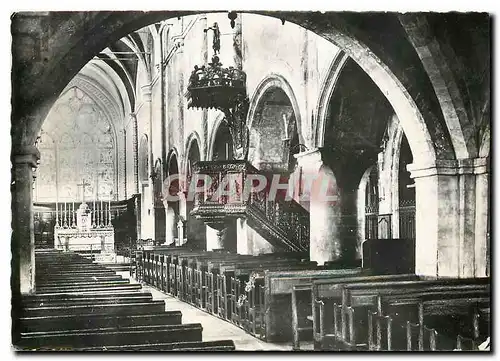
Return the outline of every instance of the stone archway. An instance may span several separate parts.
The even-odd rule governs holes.
[[[346,63],[349,59],[349,57],[344,51],[340,50],[335,56],[331,63],[326,77],[321,86],[318,103],[316,111],[316,127],[314,133],[314,146],[317,148],[324,146],[324,136],[330,100],[334,92],[339,78]]]
[[[198,249],[204,249],[206,241],[206,228],[204,222],[191,215],[190,214],[194,206],[194,197],[189,197],[188,194],[193,174],[192,170],[195,163],[201,160],[201,153],[199,146],[199,138],[196,133],[192,133],[188,138],[187,144],[185,174],[186,180],[185,191],[186,191],[184,199],[180,200],[185,202],[186,213],[185,216],[185,220],[186,238],[189,246]]]
[[[181,175],[179,171],[178,153],[176,149],[172,148],[169,153],[167,159],[166,177],[163,184],[163,199],[162,208],[165,215],[163,224],[166,231],[166,243],[171,244],[180,245],[179,234],[179,222],[183,223],[180,216],[181,214],[181,204],[180,197],[182,197],[181,186],[182,180],[180,179]],[[181,237],[185,236],[181,230]]]
[[[153,200],[154,210],[154,239],[156,244],[162,244],[169,241],[166,236],[165,225],[165,209],[163,199],[164,195],[163,194],[163,168],[162,164],[161,159],[156,159],[153,172],[153,190],[154,196]]]
[[[147,135],[143,134],[140,139],[138,151],[138,166],[139,188],[141,195],[141,239],[151,239],[155,238],[154,227],[155,229],[154,218],[154,211],[155,205],[153,200],[154,194],[154,187],[151,186],[150,167],[149,160],[150,156],[149,152],[149,140]]]
[[[250,103],[247,121],[250,132],[249,149],[249,161],[259,169],[289,173],[293,170],[295,163],[294,154],[299,152],[299,144],[303,144],[303,138],[300,131],[301,118],[297,100],[291,87],[284,77],[273,74],[266,77],[257,87]]]
[[[149,182],[149,143],[148,136],[144,133],[140,139],[138,163],[139,169],[139,182],[143,184]]]
[[[213,133],[213,137],[211,143],[208,154],[207,159],[214,161],[219,160],[229,160],[233,159],[233,142],[230,129],[222,116],[221,119],[215,126],[217,126]]]
[[[399,145],[399,151],[397,163],[397,177],[395,181],[398,191],[397,190],[398,197],[397,202],[394,206],[398,209],[398,222],[399,238],[406,239],[416,239],[416,232],[415,215],[416,211],[415,192],[415,182],[411,179],[410,174],[407,170],[407,165],[413,163],[413,155],[409,146],[407,138],[405,134],[402,134]]]

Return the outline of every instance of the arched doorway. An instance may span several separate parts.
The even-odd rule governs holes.
[[[172,149],[168,157],[167,170],[167,177],[165,186],[169,188],[164,189],[164,192],[167,192],[169,196],[162,205],[164,214],[166,213],[163,224],[166,229],[166,242],[170,244],[181,245],[184,240],[179,240],[178,226],[182,226],[184,231],[184,226],[180,217],[180,210],[179,193],[181,189],[180,186],[178,159],[176,150]],[[186,232],[182,232],[183,239]]]
[[[366,239],[377,239],[379,234],[378,230],[379,198],[378,185],[379,179],[377,166],[373,166],[371,169],[366,182],[365,191],[365,235]]]
[[[297,100],[291,86],[284,77],[274,74],[261,81],[257,88],[250,104],[248,116],[248,125],[250,130],[249,149],[249,162],[267,176],[270,183],[274,175],[279,175],[281,184],[287,183],[292,187],[300,184],[300,170],[297,166],[297,161],[293,155],[300,152],[300,138],[298,125],[301,118]],[[286,191],[278,191],[277,195],[283,199],[289,193],[303,208],[308,209],[308,205],[299,200],[300,186],[295,191],[291,188]]]
[[[154,169],[153,180],[154,202],[154,218],[155,230],[154,239],[156,244],[161,244],[165,243],[166,239],[165,222],[165,209],[163,201],[163,169],[161,160],[157,159],[155,163]]]
[[[204,221],[198,219],[190,214],[194,206],[194,197],[189,197],[189,193],[186,199],[186,235],[187,241],[190,247],[198,249],[205,249],[206,233]],[[188,147],[186,163],[186,189],[189,189],[191,183],[194,164],[202,159],[197,138],[193,137],[191,141],[188,143]]]
[[[213,161],[222,160],[229,160],[233,159],[233,143],[231,133],[229,128],[224,118],[220,123],[216,131],[215,136],[212,147],[212,154],[209,155]]]
[[[139,170],[139,184],[141,196],[141,220],[140,225],[141,235],[141,239],[150,239],[155,237],[154,230],[154,215],[153,192],[150,185],[149,168],[149,147],[148,136],[144,134],[141,138],[139,146],[138,164]]]
[[[415,239],[416,235],[415,214],[416,210],[415,193],[415,185],[414,180],[410,177],[410,173],[407,169],[407,165],[413,163],[413,157],[406,137],[404,133],[401,142],[398,175],[398,188],[399,200],[398,204],[399,222],[399,238],[406,239]]]
[[[249,160],[254,166],[262,171],[279,172],[288,177],[294,169],[296,164],[293,154],[300,152],[297,119],[300,117],[296,99],[291,88],[284,78],[277,75],[264,79],[258,87],[251,103],[248,116],[248,121],[250,130],[249,151]]]
[[[323,165],[331,169],[334,176],[340,201],[328,206],[339,210],[331,209],[329,213],[339,215],[331,219],[329,227],[338,228],[338,232],[324,232],[338,235],[338,240],[322,239],[318,234],[318,239],[337,244],[330,252],[340,255],[341,262],[349,264],[361,258],[361,243],[366,239],[391,237],[391,214],[379,215],[379,177],[378,160],[380,153],[384,151],[384,135],[394,111],[383,94],[367,74],[353,60],[349,59],[343,63],[325,113],[326,121],[324,125],[323,144],[321,151]],[[333,255],[325,255],[323,258],[327,259]],[[311,212],[311,220],[315,217]]]

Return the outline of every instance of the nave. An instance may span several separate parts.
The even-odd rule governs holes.
[[[138,250],[130,270],[118,273],[72,252],[62,252],[55,250],[37,250],[36,264],[42,272],[37,273],[37,293],[23,297],[14,330],[15,347],[25,350],[119,351],[142,350],[171,351],[287,350],[358,351],[427,351],[474,350],[490,336],[490,278],[458,279],[433,279],[381,268],[374,262],[371,269],[333,264],[321,266],[304,258],[304,253],[282,253],[247,256],[222,252],[195,251],[176,247],[157,247],[151,251]]]
[[[490,337],[491,181],[490,148],[490,40],[491,18],[489,14],[285,12],[65,12],[14,13],[13,17],[11,151],[13,344],[18,348],[37,349],[211,349],[374,350],[477,350]],[[123,257],[130,258],[131,281],[105,268]],[[95,264],[72,252],[91,256]],[[227,331],[217,333],[220,323]]]

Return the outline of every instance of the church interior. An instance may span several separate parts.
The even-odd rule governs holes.
[[[393,13],[295,12],[97,11],[93,12],[22,12],[11,15],[12,71],[11,155],[12,235],[11,243],[12,343],[16,350],[127,351],[231,351],[236,350],[407,351],[490,350],[490,260],[491,176],[490,155],[491,19],[488,13]]]

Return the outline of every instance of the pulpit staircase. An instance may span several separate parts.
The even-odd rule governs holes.
[[[271,192],[271,181],[270,177],[252,166],[249,162],[242,160],[231,160],[227,161],[200,161],[194,164],[193,173],[197,177],[195,182],[204,182],[206,187],[194,195],[194,206],[191,214],[215,229],[223,228],[228,220],[239,218],[246,218],[247,224],[251,227],[272,245],[276,251],[304,252],[309,253],[309,214],[299,203],[292,199],[286,199],[282,196],[284,192]],[[267,186],[257,192],[258,186],[252,187],[258,177],[267,177]],[[202,189],[202,183],[196,184]],[[205,183],[206,178],[212,180]],[[188,184],[192,181],[188,179]]]

